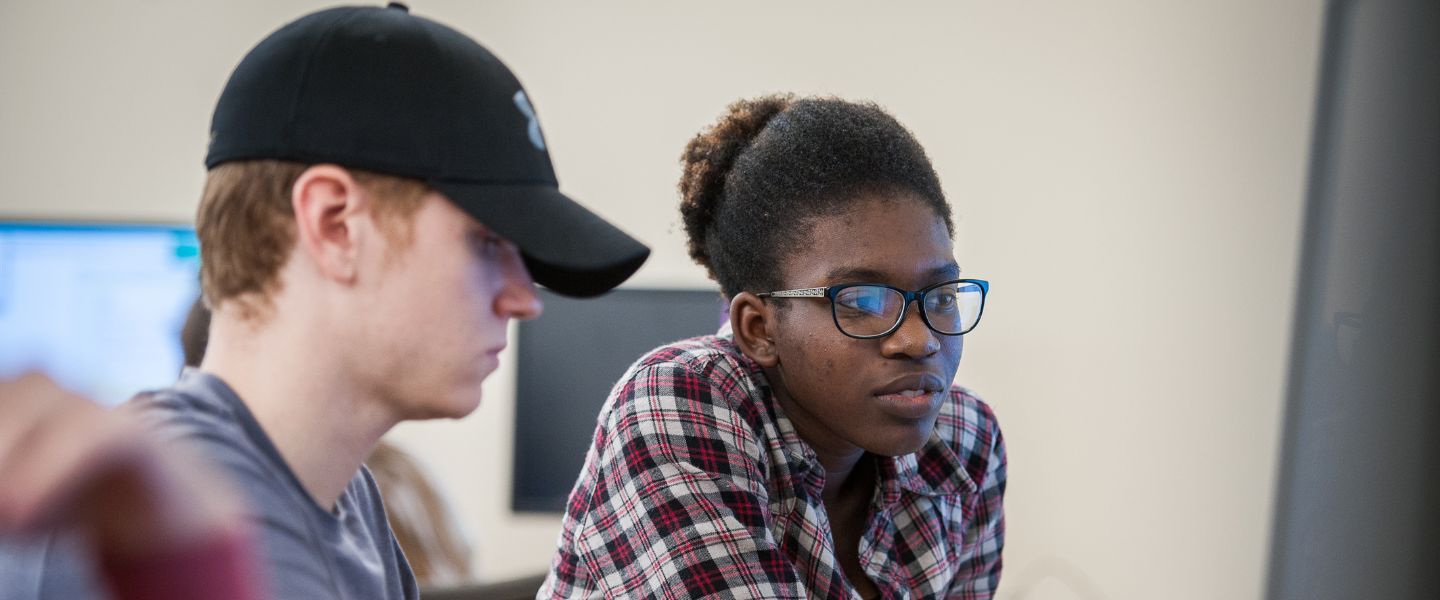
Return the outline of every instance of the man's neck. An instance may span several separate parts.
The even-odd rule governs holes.
[[[333,510],[337,500],[381,436],[397,423],[399,419],[347,374],[337,356],[334,342],[321,332],[309,330],[302,318],[279,323],[274,313],[261,325],[217,313],[211,329],[210,342],[200,369],[225,381],[246,405],[307,492],[323,509]]]

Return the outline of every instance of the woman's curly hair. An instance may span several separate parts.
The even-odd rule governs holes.
[[[774,95],[734,102],[715,124],[698,133],[687,145],[681,158],[683,174],[679,183],[682,214],[690,256],[717,281],[728,298],[742,291],[765,291],[781,287],[780,272],[787,256],[804,247],[815,218],[843,213],[859,199],[913,197],[933,208],[953,236],[951,213],[934,170],[922,147],[907,129],[877,105],[832,98],[799,98],[789,95]]]

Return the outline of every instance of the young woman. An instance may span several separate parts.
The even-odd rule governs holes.
[[[836,99],[775,96],[736,102],[714,126],[696,136],[684,151],[681,208],[692,257],[709,271],[731,301],[730,323],[719,334],[665,345],[640,359],[615,387],[600,415],[592,449],[569,502],[558,550],[541,596],[691,598],[710,596],[765,598],[991,598],[998,582],[1003,542],[1002,500],[1006,474],[1004,444],[991,409],[965,389],[951,386],[967,334],[980,319],[989,284],[963,275],[953,255],[951,212],[924,150],[907,130],[878,106]]]

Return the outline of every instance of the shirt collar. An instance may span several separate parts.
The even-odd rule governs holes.
[[[938,431],[932,431],[930,438],[920,450],[913,453],[881,460],[881,480],[888,501],[893,493],[897,501],[900,488],[923,496],[943,496],[975,493],[978,489],[962,461],[957,457],[950,444],[943,439]]]

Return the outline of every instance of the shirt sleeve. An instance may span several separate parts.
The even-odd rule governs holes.
[[[744,389],[710,373],[708,377],[671,362],[640,367],[615,390],[583,476],[594,487],[573,500],[573,563],[581,578],[609,597],[674,599],[714,597],[806,598],[798,575],[770,532],[763,446],[742,414]],[[578,591],[561,583],[551,590],[558,596]]]
[[[983,476],[977,482],[978,492],[975,496],[972,509],[966,523],[959,570],[947,595],[951,600],[990,600],[994,596],[1000,580],[1004,539],[1003,497],[1006,485],[1007,467],[1005,444],[997,421],[987,405],[977,402],[989,443],[981,446],[985,465]]]

